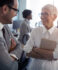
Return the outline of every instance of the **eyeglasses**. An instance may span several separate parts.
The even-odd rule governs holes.
[[[44,16],[48,16],[49,15],[46,11],[45,13],[39,13],[39,16],[44,15]]]
[[[46,12],[45,13],[41,13],[41,15],[46,16],[50,15]]]
[[[19,10],[10,6],[8,6],[9,8],[15,10],[13,11],[19,12]]]
[[[50,15],[46,12],[45,13],[41,13],[39,14],[40,18],[42,16],[48,16]]]

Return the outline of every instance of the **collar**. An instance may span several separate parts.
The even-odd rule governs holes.
[[[0,21],[0,30],[2,30],[4,26]]]
[[[55,26],[51,27],[48,31],[43,25],[43,33],[48,32],[51,34],[52,34],[53,30],[54,32]]]
[[[27,19],[24,20],[29,23],[29,20]]]

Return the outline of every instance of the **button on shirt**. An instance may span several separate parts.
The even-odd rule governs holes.
[[[27,53],[31,52],[33,47],[35,46],[39,48],[40,48],[40,43],[42,38],[47,38],[47,39],[56,41],[58,43],[58,34],[57,36],[58,32],[58,29],[57,28],[53,26],[53,27],[48,30],[44,27],[39,27],[34,29],[31,33],[31,35],[27,43],[24,47],[24,51]],[[58,60],[54,61],[54,60],[51,61],[38,59],[32,58],[32,60],[29,66],[29,70],[58,70]],[[57,51],[58,47],[58,44],[57,44],[56,48],[53,53],[54,58],[58,58],[58,49]]]

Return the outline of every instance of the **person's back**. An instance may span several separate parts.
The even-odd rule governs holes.
[[[23,43],[23,39],[24,35],[25,35],[31,32],[31,29],[29,21],[26,19],[25,21],[24,19],[20,27],[20,34],[19,39],[21,43]]]
[[[20,34],[19,39],[22,44],[23,37],[24,35],[30,33],[31,31],[30,22],[29,22],[32,18],[32,11],[27,9],[23,11],[22,14],[24,19],[20,27]]]

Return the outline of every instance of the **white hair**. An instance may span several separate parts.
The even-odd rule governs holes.
[[[49,10],[50,12],[51,13],[56,15],[57,17],[57,9],[54,5],[48,4],[46,5],[42,8],[42,10],[45,9]]]

